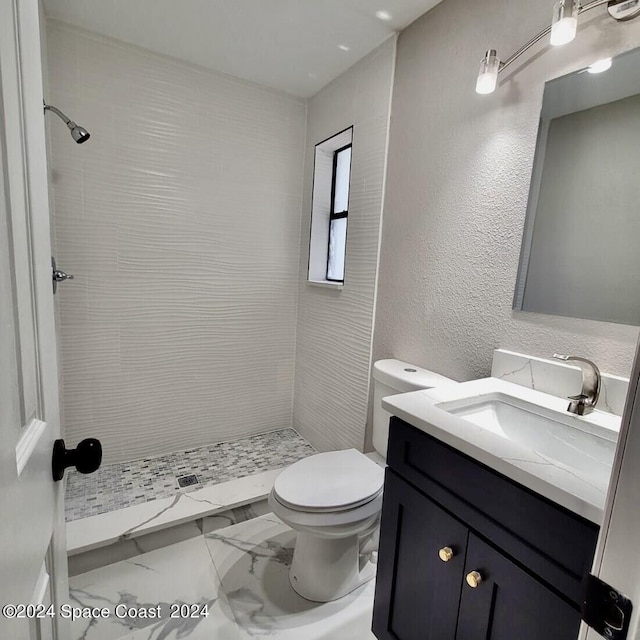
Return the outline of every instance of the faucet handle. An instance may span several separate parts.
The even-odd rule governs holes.
[[[583,394],[579,394],[574,396],[568,396],[568,399],[571,401],[568,407],[567,411],[574,414],[581,416],[589,413],[593,410],[593,406],[590,402],[590,398]]]

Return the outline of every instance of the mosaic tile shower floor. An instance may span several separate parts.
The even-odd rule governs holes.
[[[82,476],[73,470],[68,475],[65,504],[66,520],[71,521],[112,511],[208,485],[215,484],[286,466],[315,453],[315,449],[303,439],[291,428],[276,431],[233,441],[131,462],[106,465],[92,475]],[[183,489],[179,487],[177,478],[195,474],[199,480],[198,484]]]

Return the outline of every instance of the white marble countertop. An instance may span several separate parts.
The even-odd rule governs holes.
[[[554,411],[566,412],[567,400],[494,378],[487,378],[439,388],[405,393],[384,398],[382,404],[386,410],[432,436],[539,494],[596,524],[601,525],[611,469],[610,463],[602,463],[591,468],[583,463],[575,467],[562,464],[534,450],[515,443],[507,438],[480,427],[437,406],[441,403],[500,392]],[[608,448],[615,448],[620,422],[620,417],[594,410],[592,414],[583,417],[571,416],[581,429],[611,443]]]

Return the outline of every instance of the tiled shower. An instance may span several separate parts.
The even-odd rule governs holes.
[[[55,20],[46,21],[47,94],[51,103],[69,111],[92,132],[89,142],[74,146],[63,127],[48,125],[55,253],[60,267],[76,278],[60,287],[57,299],[64,435],[71,445],[86,437],[99,437],[105,451],[103,467],[94,477],[70,473],[67,491],[67,520],[72,521],[141,504],[198,487],[285,466],[314,451],[364,447],[367,418],[374,303],[395,42],[393,37],[308,101],[141,49]],[[314,144],[348,126],[355,126],[345,287],[339,292],[311,286],[306,282]]]
[[[304,101],[52,21],[47,28],[49,101],[74,114],[93,134],[85,145],[74,145],[64,128],[49,122],[56,254],[60,265],[76,279],[60,287],[58,302],[65,434],[70,443],[92,435],[102,440],[106,463],[123,462],[239,438],[291,426],[302,175],[306,110]]]

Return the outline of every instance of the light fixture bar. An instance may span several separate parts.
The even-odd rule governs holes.
[[[549,25],[503,62],[501,62],[498,72],[499,73],[503,71],[532,47],[551,33],[552,26]],[[578,16],[592,9],[602,5],[609,4],[610,0],[594,0],[584,5],[578,5]]]
[[[541,40],[550,34],[551,30],[551,25],[547,27],[528,42],[511,56],[502,63],[500,68],[500,72],[507,68],[511,64],[524,54],[527,51]]]

